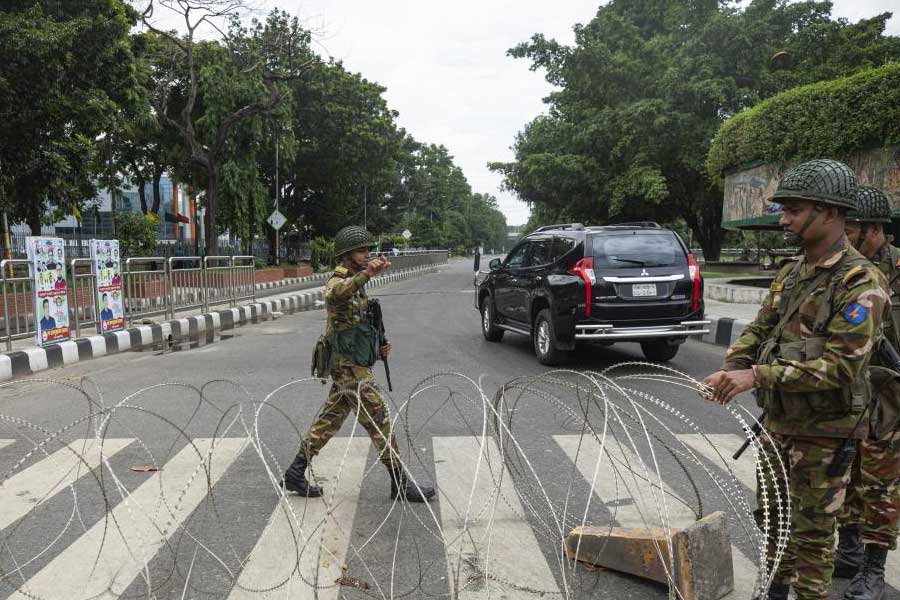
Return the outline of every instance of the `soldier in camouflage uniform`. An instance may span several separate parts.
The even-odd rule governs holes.
[[[772,200],[783,205],[781,221],[787,244],[803,247],[804,255],[787,261],[776,276],[757,316],[727,352],[723,368],[705,379],[712,391],[709,399],[726,404],[737,394],[755,388],[757,401],[767,412],[766,426],[774,442],[763,447],[775,465],[779,455],[788,471],[791,515],[789,543],[767,595],[769,600],[787,600],[792,583],[798,600],[828,599],[832,575],[835,523],[845,497],[851,469],[849,463],[835,475],[829,475],[829,467],[864,435],[863,419],[869,401],[868,362],[888,298],[883,277],[871,263],[850,245],[844,234],[845,211],[854,207],[855,174],[844,164],[833,160],[815,160],[800,165],[784,175]],[[783,481],[758,485],[757,523],[770,534],[769,560],[774,556],[777,511],[769,504],[768,523],[764,521],[763,498],[776,499],[775,485],[781,484],[781,498],[785,498]]]
[[[385,403],[374,383],[374,377],[371,368],[379,357],[386,357],[392,347],[388,341],[380,339],[368,316],[368,299],[364,288],[367,282],[391,266],[385,258],[369,258],[370,248],[377,244],[365,228],[350,226],[338,231],[335,240],[335,252],[339,265],[326,283],[325,298],[327,317],[325,332],[319,343],[330,350],[321,353],[319,345],[314,355],[314,371],[330,372],[333,382],[327,399],[319,415],[310,428],[294,461],[284,475],[285,488],[308,497],[320,497],[322,490],[307,480],[305,473],[307,465],[339,430],[350,411],[356,411],[358,421],[368,433],[390,475],[392,499],[400,495],[408,501],[425,502],[434,495],[434,489],[410,482],[403,467],[397,443]],[[326,365],[316,365],[315,360],[323,360]]]
[[[877,418],[886,419],[889,414],[875,410],[869,436],[863,439],[841,520],[837,559],[835,563],[835,576],[854,577],[844,596],[848,600],[878,600],[883,597],[885,561],[888,551],[896,549],[900,511],[900,425],[893,419],[886,423],[878,423]],[[857,209],[848,214],[845,230],[849,241],[879,268],[890,284],[891,309],[885,312],[883,332],[886,340],[896,348],[900,348],[900,249],[893,246],[883,227],[891,222],[891,206],[883,192],[874,188],[861,187],[856,190]],[[898,386],[881,384],[874,391],[875,401],[898,405]],[[874,354],[872,365],[886,368],[879,355]]]

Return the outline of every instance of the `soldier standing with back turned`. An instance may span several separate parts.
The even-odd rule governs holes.
[[[333,384],[319,415],[310,428],[295,459],[284,475],[285,488],[307,497],[321,497],[322,489],[307,480],[305,472],[308,464],[338,431],[351,411],[356,411],[358,421],[368,433],[391,478],[391,498],[401,495],[406,501],[425,502],[434,496],[434,489],[410,482],[404,469],[385,403],[374,383],[374,376],[371,368],[379,357],[386,357],[392,347],[387,340],[381,340],[368,315],[368,299],[364,287],[369,280],[389,268],[390,264],[384,257],[369,258],[370,249],[378,244],[363,227],[349,226],[340,230],[335,236],[335,255],[339,264],[326,284],[325,295],[327,318],[325,331],[314,353],[313,372],[323,374],[330,372]]]
[[[854,208],[855,175],[845,164],[831,160],[814,160],[802,164],[786,173],[771,200],[784,206],[780,221],[788,245],[801,246],[805,255],[788,261],[777,274],[757,316],[727,352],[723,368],[704,380],[713,390],[710,399],[724,404],[740,393],[755,388],[758,403],[767,411],[766,427],[775,444],[764,443],[763,448],[777,465],[776,452],[786,466],[790,489],[791,522],[787,547],[767,596],[769,600],[787,600],[792,583],[798,600],[826,600],[829,595],[833,568],[835,525],[850,478],[852,452],[865,432],[864,418],[869,402],[868,362],[888,298],[885,281],[876,268],[850,245],[844,233],[845,211]],[[775,482],[767,481],[768,490],[758,485],[757,525],[769,532],[777,531],[777,512],[770,507],[766,524],[762,497],[776,498]],[[775,539],[769,536],[769,561],[775,554]]]
[[[897,420],[898,386],[889,380],[873,387],[875,410],[867,436],[863,439],[844,510],[840,519],[839,539],[835,569],[835,577],[854,577],[844,596],[845,600],[879,600],[883,597],[886,556],[888,552],[896,549],[900,511],[900,424]],[[856,190],[857,209],[848,214],[845,230],[849,241],[878,267],[888,280],[891,294],[891,310],[885,312],[883,332],[885,338],[895,349],[900,348],[900,250],[893,246],[883,227],[891,222],[891,207],[884,193],[872,187],[861,187]],[[872,364],[879,367],[890,367],[877,352],[872,359]]]

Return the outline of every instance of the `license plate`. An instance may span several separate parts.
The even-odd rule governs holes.
[[[632,284],[632,294],[634,297],[638,297],[657,296],[657,289],[656,284]]]

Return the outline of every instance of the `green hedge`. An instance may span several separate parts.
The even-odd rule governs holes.
[[[864,71],[852,76],[798,87],[779,94],[731,118],[722,125],[713,142],[707,158],[707,171],[713,179],[719,179],[726,170],[750,163],[821,158],[840,158],[862,149],[900,144],[900,63],[892,63],[885,66]]]

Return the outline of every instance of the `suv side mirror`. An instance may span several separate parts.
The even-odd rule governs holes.
[[[499,269],[501,266],[501,260],[498,258],[493,258],[489,263],[489,268],[491,271]]]

